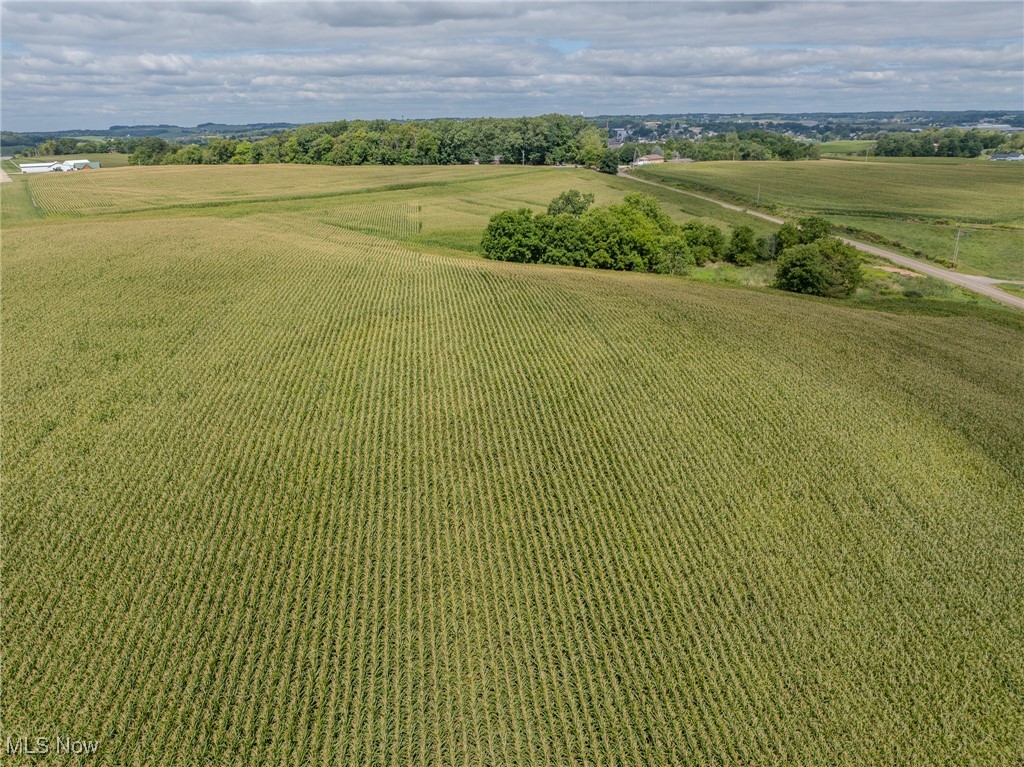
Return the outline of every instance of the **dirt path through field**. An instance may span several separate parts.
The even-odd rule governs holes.
[[[988,277],[961,274],[944,268],[870,245],[846,238],[840,239],[861,251],[889,260],[898,265],[954,284],[991,299],[1024,311],[1024,298],[1013,295],[994,286],[999,281]],[[683,190],[665,184],[638,178],[620,170],[618,176],[710,202],[727,209],[748,214],[779,225],[786,223],[783,219],[728,203],[703,195]]]

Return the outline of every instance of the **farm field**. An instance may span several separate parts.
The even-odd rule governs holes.
[[[246,200],[265,200],[277,202],[335,196],[372,191],[386,191],[388,186],[435,186],[478,178],[496,181],[495,170],[476,166],[449,168],[418,166],[404,169],[404,173],[382,176],[379,168],[363,167],[351,168],[349,173],[339,173],[338,167],[310,166],[299,172],[291,165],[214,165],[189,168],[158,166],[141,169],[125,168],[115,172],[78,177],[50,173],[30,179],[35,202],[47,215],[56,216],[134,212],[150,209],[220,205]],[[499,169],[499,174],[512,175],[529,172],[511,165]],[[193,188],[196,183],[201,184],[201,189]]]
[[[874,146],[876,142],[873,140],[836,140],[817,144],[820,154],[826,157],[841,157],[846,158],[856,156],[863,156],[866,151],[870,151]]]
[[[30,180],[46,218],[4,224],[0,347],[4,539],[2,684],[4,734],[64,733],[97,742],[103,765],[486,764],[798,764],[1005,765],[1020,760],[1024,682],[1024,358],[1024,318],[1014,311],[961,304],[900,312],[675,278],[485,261],[471,252],[491,212],[517,204],[542,205],[568,187],[594,192],[600,205],[620,199],[630,181],[572,169],[251,167],[117,170]]]
[[[29,184],[34,216],[22,212],[18,219],[45,216],[49,219],[159,211],[166,215],[207,210],[214,216],[250,215],[255,211],[343,211],[336,219],[381,234],[377,214],[366,215],[368,196],[372,194],[382,212],[388,205],[413,206],[415,233],[403,229],[402,236],[424,234],[414,240],[454,237],[448,244],[464,250],[476,250],[481,233],[491,215],[500,210],[523,206],[544,210],[551,199],[570,186],[595,194],[595,204],[602,205],[621,200],[625,192],[637,189],[633,182],[583,170],[505,166],[409,167],[390,169],[369,166],[346,168],[282,165],[215,165],[186,168],[171,166],[120,169],[90,175],[50,174],[18,179]],[[735,225],[751,225],[760,233],[772,232],[776,227],[697,199],[687,199],[652,187],[644,190],[661,199],[667,212],[680,222],[696,218],[721,226],[727,233]],[[403,207],[403,216],[410,216],[410,209]]]
[[[960,244],[958,270],[1005,279],[1024,279],[1024,205],[1020,193],[1024,179],[1024,169],[1008,163],[969,160],[940,163],[876,162],[874,158],[867,162],[828,160],[789,163],[775,162],[721,162],[649,167],[635,171],[636,175],[688,189],[727,195],[730,199],[754,206],[760,189],[761,206],[770,206],[787,215],[817,214],[898,241],[909,254],[918,249],[933,258],[950,259],[957,224],[964,225],[970,236]]]
[[[945,165],[949,166],[962,165],[986,165],[991,162],[990,158],[984,155],[972,158],[956,157],[917,157],[877,156],[870,153],[866,161],[862,153],[859,157],[852,155],[823,155],[824,159],[836,159],[851,161],[886,164],[923,165]]]
[[[967,163],[975,164],[991,162],[987,156],[981,156],[974,158],[950,157],[898,157],[878,156],[874,154],[875,140],[838,140],[817,144],[821,157],[828,159],[838,159],[865,162],[865,152],[867,152],[867,162],[888,163],[921,164],[956,165]]]
[[[33,203],[27,176],[14,175],[10,176],[11,182],[3,184],[0,188],[0,226],[8,226],[44,218],[45,214]]]

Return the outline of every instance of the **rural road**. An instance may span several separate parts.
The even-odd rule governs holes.
[[[1024,297],[1019,297],[1000,289],[995,285],[1000,281],[987,277],[962,274],[938,266],[870,245],[846,238],[840,239],[863,252],[889,260],[898,265],[932,277],[946,281],[991,299],[1024,311]],[[618,176],[703,200],[731,210],[748,214],[779,225],[786,223],[783,219],[728,203],[713,198],[633,176],[625,172],[619,171]]]
[[[4,170],[0,168],[0,183],[11,182],[13,181]]]

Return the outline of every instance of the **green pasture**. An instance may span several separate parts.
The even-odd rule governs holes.
[[[839,159],[852,161],[890,163],[951,165],[984,163],[989,161],[987,154],[974,158],[952,157],[898,157],[878,156],[874,154],[875,140],[838,140],[837,141],[823,142],[817,145],[822,157],[828,159]]]
[[[965,273],[984,275],[1001,279],[1024,279],[1024,224],[1005,225],[964,224],[959,227],[954,223],[927,223],[915,221],[890,221],[874,217],[830,216],[835,223],[849,228],[854,235],[860,232],[868,232],[883,236],[885,244],[913,256],[943,259],[945,265],[952,266],[955,258],[957,270]],[[958,249],[956,244],[958,227],[962,230]]]
[[[962,225],[971,233],[957,260],[964,271],[1006,278],[1024,278],[1024,198],[1020,193],[1024,179],[1024,169],[1008,163],[964,161],[945,163],[882,163],[872,160],[868,162],[823,161],[790,163],[774,162],[715,162],[645,168],[635,171],[636,175],[688,190],[702,192],[754,207],[759,197],[762,208],[769,208],[785,216],[818,215],[883,236],[909,254],[918,251],[935,260],[952,258],[951,228]]]
[[[823,142],[817,145],[820,153],[824,156],[843,155],[847,156],[854,155],[863,155],[871,150],[875,144],[875,140],[839,140],[835,141]]]
[[[1000,288],[1008,292],[1018,295],[1024,296],[1024,284],[1008,282],[998,284]]]

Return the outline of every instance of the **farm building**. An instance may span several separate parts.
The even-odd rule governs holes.
[[[100,167],[100,163],[88,160],[89,159],[76,159],[74,160],[68,160],[61,163],[61,169],[65,171],[72,170],[80,170]]]
[[[72,171],[100,167],[100,163],[84,159],[76,159],[60,162],[55,161],[36,163],[25,163],[18,166],[22,173],[31,173],[54,172]]]
[[[1024,161],[1024,153],[1018,152],[1014,153],[995,154],[991,156],[991,160],[1006,161]]]
[[[51,172],[59,169],[61,164],[57,162],[50,162],[48,163],[25,163],[18,166],[22,173],[34,173]]]

